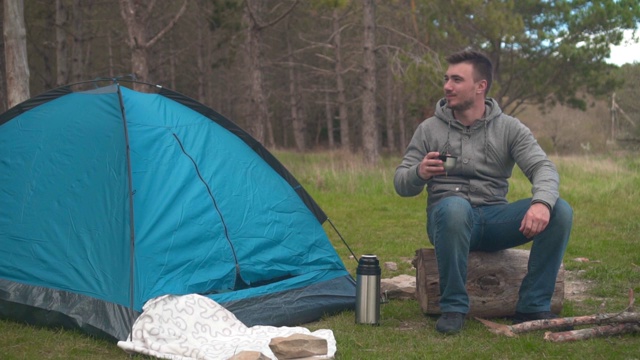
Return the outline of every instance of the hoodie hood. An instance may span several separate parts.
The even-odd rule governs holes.
[[[462,130],[465,126],[455,119],[453,115],[453,111],[449,108],[446,99],[443,98],[437,103],[435,111],[435,116],[442,121],[448,123],[452,126]],[[485,116],[474,123],[470,128],[475,128],[483,125],[482,123],[488,122],[496,118],[503,113],[496,100],[492,98],[485,98]]]
[[[466,127],[470,131],[474,131],[482,127],[484,132],[484,139],[485,161],[486,159],[486,153],[488,145],[487,138],[487,124],[492,120],[498,117],[502,114],[502,111],[495,99],[491,98],[485,98],[485,116],[477,120],[474,124],[469,127],[464,125],[454,118],[453,110],[449,108],[446,99],[442,98],[437,104],[435,113],[435,117],[448,124],[447,139],[442,152],[448,153],[450,149],[450,143],[451,129],[453,128],[459,131],[463,131]]]

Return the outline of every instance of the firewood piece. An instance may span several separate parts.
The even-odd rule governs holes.
[[[566,342],[584,340],[596,337],[604,337],[621,334],[636,332],[640,332],[640,325],[636,323],[622,323],[620,324],[611,324],[576,330],[563,332],[546,332],[544,336],[545,340],[553,342]]]
[[[473,252],[469,254],[466,286],[470,302],[470,308],[469,315],[486,318],[511,316],[515,314],[515,308],[518,297],[518,293],[522,280],[526,274],[529,255],[529,251],[522,249],[508,249],[503,251],[493,252]],[[424,248],[416,250],[416,256],[413,263],[416,268],[416,297],[423,312],[427,314],[440,314],[439,302],[440,298],[439,275],[434,248]],[[562,267],[559,272],[556,282],[555,290],[551,303],[551,312],[560,313],[562,309],[564,296],[564,268]]]
[[[509,337],[517,337],[517,334],[513,332],[511,328],[513,326],[493,322],[491,321],[476,317],[475,319],[482,323],[489,328],[489,331],[495,334],[499,335],[503,335]]]
[[[538,330],[563,328],[569,326],[614,324],[633,323],[637,324],[640,323],[640,313],[630,312],[622,312],[618,313],[601,314],[582,316],[540,320],[529,321],[514,325],[505,325],[478,318],[475,318],[488,327],[490,331],[496,334],[514,337],[521,333]]]

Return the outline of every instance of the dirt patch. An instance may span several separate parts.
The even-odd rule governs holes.
[[[396,328],[397,330],[404,331],[413,331],[418,330],[425,327],[425,322],[423,321],[402,321]]]
[[[582,274],[585,270],[580,270],[578,271],[565,271],[565,279],[564,283],[565,287],[565,299],[568,300],[579,302],[583,301],[588,298],[594,298],[588,293],[592,286],[592,281],[583,279]]]

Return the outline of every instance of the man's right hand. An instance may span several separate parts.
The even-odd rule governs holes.
[[[417,172],[419,177],[426,181],[435,176],[440,175],[444,175],[445,171],[443,165],[443,161],[437,157],[441,154],[438,152],[430,152],[426,154],[426,155],[418,166],[418,170]]]

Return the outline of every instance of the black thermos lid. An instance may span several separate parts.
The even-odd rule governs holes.
[[[381,269],[379,265],[379,261],[376,255],[366,254],[368,255],[361,255],[358,266],[356,270],[356,274],[361,275],[381,275]]]

